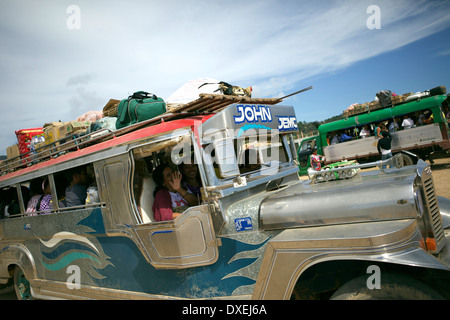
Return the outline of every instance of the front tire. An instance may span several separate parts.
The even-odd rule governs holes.
[[[410,156],[405,154],[401,154],[402,158],[402,166],[409,166],[414,165],[414,161],[413,160]]]
[[[33,298],[31,292],[31,286],[23,271],[20,267],[16,266],[14,272],[14,286],[16,294],[18,300],[33,300]]]
[[[331,297],[332,300],[442,300],[443,297],[426,285],[416,280],[405,276],[394,274],[381,274],[381,284],[380,289],[369,289],[367,285],[367,280],[369,276],[362,276],[354,279],[348,282],[338,289]]]

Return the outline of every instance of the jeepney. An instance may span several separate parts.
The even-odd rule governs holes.
[[[392,125],[390,132],[392,137],[392,152],[397,153],[403,151],[408,151],[418,155],[423,160],[433,161],[433,159],[448,155],[450,148],[448,121],[443,111],[443,106],[448,107],[449,99],[447,95],[442,94],[415,100],[407,101],[381,109],[348,115],[343,119],[321,125],[318,129],[319,135],[303,139],[298,149],[300,172],[305,175],[310,166],[309,159],[313,149],[317,148],[319,155],[325,156],[327,164],[344,160],[356,160],[360,163],[379,160],[380,156],[377,147],[378,138],[372,131],[381,124],[386,124],[386,130]],[[405,115],[415,119],[415,123],[412,128],[404,130],[401,125]],[[353,139],[345,140],[332,139],[337,135],[347,133]],[[360,137],[360,132],[365,127],[372,132],[370,136],[365,138]],[[413,164],[414,158],[404,153],[403,159],[406,164]],[[430,115],[428,122],[422,122],[423,113]]]
[[[16,212],[0,219],[0,282],[5,286],[13,284],[20,299],[45,298],[81,299],[313,299],[346,298],[348,293],[366,292],[380,298],[449,298],[450,257],[447,242],[450,219],[450,200],[436,196],[430,166],[420,160],[416,165],[358,174],[349,179],[315,183],[299,180],[293,133],[298,132],[294,107],[271,104],[262,99],[227,99],[214,97],[210,99],[120,130],[80,137],[76,144],[63,144],[41,156],[39,152],[27,166],[19,158],[16,165],[7,162],[1,169],[0,188],[16,200]],[[202,186],[202,203],[185,210],[178,218],[170,221],[155,222],[152,210],[154,183],[152,173],[153,167],[166,160],[175,166],[191,158],[198,167]],[[36,180],[49,179],[53,199],[60,199],[64,175],[72,169],[84,166],[98,191],[98,200],[74,207],[64,207],[54,200],[52,210],[31,215],[26,212],[25,193]],[[371,290],[367,284],[371,269],[381,272],[381,289]],[[395,288],[397,296],[389,288]]]

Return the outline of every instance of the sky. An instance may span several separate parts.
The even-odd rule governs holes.
[[[425,0],[344,0],[340,1],[326,0],[232,0],[226,1],[210,0],[118,1],[88,0],[0,0],[0,95],[1,99],[0,134],[0,154],[6,154],[6,147],[17,143],[15,130],[39,127],[51,121],[71,121],[88,111],[101,110],[110,99],[122,99],[139,90],[151,92],[165,99],[190,79],[211,78],[243,87],[253,86],[253,97],[280,97],[310,86],[315,88],[287,99],[281,104],[294,105],[298,121],[320,121],[339,114],[351,104],[372,101],[378,91],[388,89],[399,94],[422,91],[441,85],[450,87],[450,1]]]

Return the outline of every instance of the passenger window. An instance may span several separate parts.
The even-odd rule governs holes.
[[[162,149],[147,147],[138,148],[133,151],[134,163],[134,173],[132,182],[134,203],[139,219],[142,223],[148,223],[168,220],[172,220],[169,213],[165,216],[166,212],[170,211],[175,217],[185,211],[186,207],[197,205],[201,203],[201,189],[202,185],[197,166],[192,159],[193,149],[190,154],[173,154],[173,149],[169,147]],[[168,190],[166,186],[161,184],[165,177],[154,170],[160,171],[162,167],[171,169],[165,170],[164,174],[174,174],[181,173],[181,182],[183,196],[177,192],[169,192],[171,204],[167,209],[162,216],[158,206],[156,214],[153,210],[154,208],[155,196],[159,199],[157,195],[160,190]]]
[[[18,189],[14,186],[10,186],[12,187],[2,189],[1,195],[0,210],[0,218],[11,217],[21,214],[21,207],[18,194]],[[28,192],[26,187],[20,188],[23,189],[23,194],[25,195],[25,199],[27,199]]]
[[[29,189],[29,198],[26,202],[24,196],[25,214],[31,216],[36,215],[41,212],[50,213],[50,200],[51,194],[48,177],[39,177],[21,185],[28,185]]]
[[[79,166],[54,175],[55,186],[55,190],[58,200],[59,208],[65,208],[76,207],[100,203],[94,169],[92,164]]]

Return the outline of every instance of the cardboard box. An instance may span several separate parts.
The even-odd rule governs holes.
[[[11,159],[16,157],[20,155],[18,143],[14,145],[7,148],[7,159]]]
[[[52,123],[48,123],[44,124],[44,133],[45,143],[48,144],[52,143],[60,139],[61,139],[59,131],[60,127],[67,123],[68,122],[50,122]]]
[[[53,147],[52,145],[48,145],[47,142],[42,142],[35,145],[37,150],[36,149],[37,154],[35,157],[39,159],[45,158],[51,155],[51,152]]]
[[[373,101],[369,103],[369,106],[370,110],[376,110],[381,108],[381,106],[378,101]]]
[[[392,104],[398,104],[402,102],[403,102],[404,98],[403,100],[403,95],[397,95],[391,98]]]
[[[112,99],[110,99],[103,109],[102,112],[105,117],[117,117],[118,115],[118,106],[120,102],[120,100]]]
[[[70,121],[59,127],[58,130],[60,139],[61,139],[65,137],[76,133],[80,133],[84,131],[90,126],[90,122],[86,122]]]

